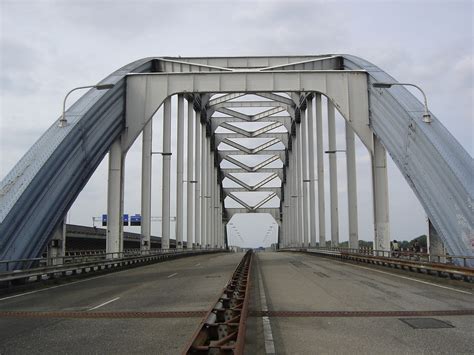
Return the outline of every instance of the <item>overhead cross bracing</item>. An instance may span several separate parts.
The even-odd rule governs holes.
[[[146,58],[127,65],[103,80],[103,84],[115,84],[112,89],[104,91],[92,89],[66,111],[67,125],[61,128],[55,122],[16,165],[0,184],[0,259],[38,257],[52,238],[57,238],[67,211],[108,152],[110,159],[108,195],[109,235],[110,248],[120,248],[123,231],[121,225],[123,186],[123,172],[127,151],[140,135],[148,137],[152,117],[161,106],[169,122],[171,97],[178,95],[178,122],[197,123],[192,133],[199,153],[194,161],[186,162],[199,176],[183,176],[182,180],[198,182],[177,184],[193,194],[195,211],[186,230],[178,230],[178,238],[192,234],[193,243],[204,245],[202,238],[211,230],[204,225],[212,225],[212,235],[223,243],[222,220],[234,212],[222,205],[226,190],[221,188],[225,173],[224,163],[250,173],[279,168],[281,201],[276,217],[281,223],[280,244],[326,243],[324,194],[319,193],[317,201],[304,201],[309,196],[302,190],[313,189],[322,192],[328,185],[324,178],[322,138],[334,141],[321,135],[322,113],[330,112],[326,118],[333,124],[333,112],[338,111],[346,123],[346,154],[348,175],[355,172],[352,151],[354,138],[358,137],[370,154],[373,180],[374,240],[377,249],[387,249],[390,241],[388,210],[386,152],[388,152],[415,193],[447,249],[452,254],[472,255],[473,216],[471,202],[474,196],[472,183],[473,160],[433,115],[430,125],[422,121],[423,105],[403,87],[384,90],[373,88],[372,83],[395,80],[374,65],[353,55],[329,55],[301,56],[177,58],[167,57]],[[357,209],[354,178],[347,188],[350,202],[349,240],[352,246],[357,242]],[[284,168],[270,165],[249,171],[250,163],[239,159],[237,155],[276,156]],[[338,243],[337,186],[329,184],[330,193],[331,243]],[[332,179],[337,175],[336,154],[328,152]],[[310,206],[311,217],[319,222],[316,226],[303,219],[303,205]],[[163,207],[169,207],[169,188],[163,195]],[[163,154],[164,166],[168,170],[170,155]],[[141,209],[148,215],[145,193]],[[169,225],[164,224],[164,239],[169,237]],[[170,176],[167,172],[162,178],[167,188]],[[267,122],[275,127],[257,126],[257,122]],[[166,136],[170,128],[166,125],[160,133]],[[315,134],[313,141],[306,133],[313,130]],[[245,203],[253,209],[259,203]],[[207,174],[203,179],[201,166]]]
[[[262,207],[280,209],[283,169],[283,163],[277,168],[268,168],[270,164],[280,160],[278,155],[266,155],[263,161],[257,153],[271,152],[272,147],[279,143],[283,145],[282,154],[288,147],[289,132],[284,126],[291,127],[291,115],[294,116],[294,101],[284,96],[275,94],[269,95],[261,94],[267,100],[263,101],[254,100],[256,95],[247,95],[243,93],[236,94],[224,95],[214,99],[211,97],[207,111],[219,156],[232,164],[234,168],[223,168],[222,163],[220,166],[223,176],[236,184],[228,186],[223,182],[224,195],[237,203],[226,203],[226,209],[240,209],[244,208],[253,213],[258,212]],[[259,181],[257,177],[253,178],[254,184],[250,185],[241,179],[242,173],[261,172],[271,173]],[[240,155],[221,155],[226,146],[234,148]],[[280,185],[276,187],[269,187],[268,183],[272,181],[280,176]],[[274,116],[284,112],[286,116]],[[263,196],[257,192],[268,192]],[[278,117],[280,122],[274,120],[273,117]],[[242,157],[247,157],[246,161],[241,161]],[[252,176],[252,174],[245,174],[242,176]],[[219,150],[221,142],[223,149]],[[247,108],[247,112],[242,111]]]

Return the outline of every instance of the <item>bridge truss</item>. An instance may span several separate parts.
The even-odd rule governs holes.
[[[225,243],[225,224],[235,212],[270,213],[280,225],[279,246],[305,246],[326,245],[326,238],[334,247],[339,243],[335,130],[336,109],[345,120],[349,234],[350,248],[358,245],[356,170],[354,141],[356,134],[372,156],[374,228],[374,249],[386,250],[390,247],[386,150],[390,154],[423,206],[435,230],[450,253],[472,255],[474,242],[472,204],[474,163],[470,156],[434,116],[431,123],[422,122],[423,105],[402,86],[388,90],[372,88],[374,82],[395,81],[389,75],[361,58],[345,55],[318,55],[293,57],[147,58],[131,63],[108,76],[101,83],[115,85],[108,91],[90,90],[67,111],[67,126],[61,127],[55,122],[17,164],[0,184],[0,259],[37,257],[51,240],[61,240],[65,215],[103,158],[109,155],[107,252],[120,252],[123,247],[123,229],[121,221],[123,211],[124,165],[127,152],[141,133],[143,141],[142,170],[142,248],[149,249],[151,209],[151,162],[152,118],[161,107],[163,116],[163,159],[162,224],[163,248],[169,247],[171,153],[177,156],[177,212],[176,235],[178,247],[182,246],[184,236],[197,247],[223,247]],[[323,111],[328,124],[330,210],[331,236],[326,236],[324,190]],[[171,96],[177,96],[177,151],[171,152]],[[187,230],[183,231],[184,201],[184,185],[187,190]],[[184,176],[184,147],[187,147],[187,176]]]

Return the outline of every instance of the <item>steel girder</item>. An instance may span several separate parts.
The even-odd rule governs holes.
[[[141,87],[145,78],[126,76],[130,73],[166,73],[169,85],[165,88],[164,95],[174,94],[178,88],[182,92],[248,92],[257,93],[315,91],[323,93],[336,103],[341,112],[371,151],[370,142],[361,137],[363,129],[357,130],[357,123],[351,120],[361,114],[348,110],[343,96],[330,92],[330,88],[310,84],[317,79],[311,70],[338,71],[363,70],[369,84],[366,88],[370,97],[370,130],[379,138],[414,191],[451,254],[473,255],[473,235],[474,217],[472,213],[474,161],[434,115],[430,126],[419,119],[424,106],[402,86],[383,91],[372,88],[371,83],[379,81],[393,81],[394,79],[374,65],[360,58],[347,55],[322,55],[324,56],[205,58],[147,58],[131,63],[108,76],[100,83],[114,83],[116,87],[106,92],[89,91],[68,110],[69,125],[59,130],[56,121],[31,148],[0,183],[0,259],[29,258],[39,256],[44,249],[49,238],[116,139],[122,135],[123,151],[127,150],[163,99],[160,95],[157,103],[145,111],[147,100]],[[232,84],[217,86],[213,80],[220,80],[222,74],[235,75]],[[132,91],[138,94],[132,98],[137,122],[131,122],[130,108]],[[350,84],[346,93],[348,97],[360,91],[362,87]],[[285,72],[287,77],[284,84],[280,73]],[[253,80],[258,75],[263,80],[258,83]],[[193,75],[188,82],[185,75]],[[247,68],[252,72],[241,72]]]

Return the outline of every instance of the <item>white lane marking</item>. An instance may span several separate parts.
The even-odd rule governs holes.
[[[80,283],[92,280],[109,276],[115,275],[119,273],[125,272],[131,270],[121,270],[123,271],[118,271],[110,274],[102,275],[88,278],[81,280],[76,281],[60,285],[58,285],[47,288],[31,291],[2,298],[0,298],[0,301],[6,300],[23,296],[37,293],[53,289],[71,285]]]
[[[371,268],[355,265],[350,265],[352,266],[380,273],[389,275],[391,276],[409,280],[424,284],[425,284],[449,290],[461,293],[472,295],[473,293],[467,291],[461,290],[455,288],[444,286],[437,284],[408,277],[394,274],[393,273],[385,272],[380,270],[376,270]],[[340,262],[341,263],[345,264],[346,263]]]
[[[201,264],[199,263],[198,263],[194,266],[199,266]]]
[[[88,311],[91,311],[99,308],[115,301],[121,298],[119,297],[117,297],[113,299],[105,302],[99,305],[92,308],[88,309]]]
[[[262,317],[263,324],[264,340],[265,350],[266,354],[276,354],[275,349],[272,332],[270,319],[267,315]],[[260,299],[261,307],[264,312],[268,311],[262,276],[260,269],[258,268]]]
[[[166,277],[168,278],[172,278],[174,276],[178,274],[179,273],[174,273]]]

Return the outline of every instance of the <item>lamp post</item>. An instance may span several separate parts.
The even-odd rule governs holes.
[[[58,127],[65,127],[67,124],[67,120],[65,116],[66,101],[69,95],[73,92],[77,90],[90,88],[94,88],[98,90],[106,90],[110,89],[114,87],[114,84],[100,84],[96,85],[91,85],[78,87],[74,88],[67,93],[64,99],[63,103],[63,107],[61,119],[60,118]]]
[[[428,109],[427,98],[423,90],[418,86],[414,84],[408,83],[386,82],[378,82],[371,85],[375,88],[389,88],[396,85],[401,86],[410,86],[414,87],[419,90],[422,94],[424,99],[424,112],[422,120],[426,123],[431,123],[432,121],[431,116]]]

